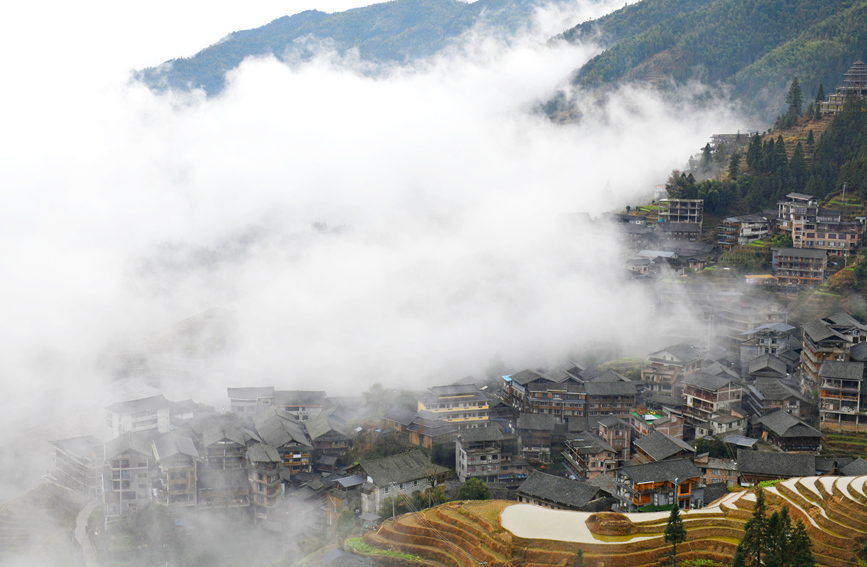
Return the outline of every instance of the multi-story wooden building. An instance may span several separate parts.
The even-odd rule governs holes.
[[[772,222],[767,217],[759,215],[741,215],[743,216],[725,218],[720,224],[719,231],[720,237],[719,244],[725,249],[730,249],[735,246],[743,246],[755,241],[763,239],[768,236]]]
[[[418,411],[428,412],[437,418],[456,425],[460,429],[479,426],[489,422],[489,411],[490,397],[473,384],[463,385],[440,386],[429,388],[428,392],[421,395],[418,401]]]
[[[509,438],[496,424],[483,427],[462,430],[458,433],[455,444],[456,470],[460,481],[464,482],[469,478],[477,478],[489,482],[501,481],[505,475],[512,479],[526,477],[527,471],[526,461],[518,458],[507,450],[508,446],[515,445],[507,443]],[[508,468],[509,472],[505,474],[503,468]]]
[[[262,410],[254,415],[255,428],[263,442],[277,449],[282,458],[285,471],[292,476],[301,472],[311,472],[312,466],[313,445],[300,423],[289,413],[272,407]]]
[[[692,223],[701,225],[703,218],[703,199],[675,199],[669,198],[659,200],[657,204],[659,208],[658,212],[660,221],[664,223]]]
[[[126,433],[105,443],[104,513],[106,526],[124,517],[131,515],[145,507],[151,502],[152,482],[156,472],[154,455],[150,443],[151,439],[148,432]]]
[[[774,248],[772,259],[773,272],[779,284],[785,286],[818,286],[824,282],[827,265],[827,255],[825,251],[805,248]]]
[[[853,95],[860,98],[867,97],[867,66],[860,60],[855,62],[852,66],[845,74],[843,84],[837,87],[834,93],[828,96],[827,100],[821,103],[821,112],[833,114],[842,110],[844,106],[847,96]]]
[[[695,426],[707,424],[713,415],[730,412],[734,406],[741,404],[742,394],[742,386],[730,377],[725,375],[714,376],[701,372],[697,372],[683,379],[683,393],[684,403],[683,414],[687,423]]]
[[[613,471],[618,467],[618,452],[601,438],[590,432],[582,432],[575,434],[570,434],[565,443],[565,450],[561,453],[564,458],[563,466],[569,473],[577,478],[587,480],[603,474],[613,475]]]
[[[197,461],[201,458],[192,440],[188,437],[173,433],[166,433],[152,440],[151,446],[157,467],[157,472],[153,486],[156,503],[171,507],[187,507],[196,505],[197,487]]]
[[[252,442],[249,447],[246,454],[250,499],[253,509],[254,517],[258,521],[268,520],[271,512],[282,501],[283,489],[281,473],[283,469],[283,459],[276,449],[265,444],[257,442]]]
[[[843,431],[867,431],[867,396],[863,395],[865,385],[864,381],[865,363],[861,362],[826,360],[821,366],[819,373],[819,392],[820,404],[819,408],[821,427],[826,430]]]
[[[695,371],[700,367],[702,355],[699,348],[686,343],[681,343],[651,354],[648,361],[641,370],[641,380],[651,392],[677,396],[681,378]]]
[[[803,326],[803,349],[801,354],[802,370],[802,377],[804,381],[804,389],[809,390],[817,389],[821,383],[820,374],[821,367],[825,361],[847,362],[851,360],[851,350],[867,340],[867,326],[861,324],[846,313],[841,312],[831,316],[813,321]]]
[[[667,460],[638,465],[624,466],[616,472],[616,497],[621,510],[625,512],[634,512],[645,505],[666,506],[676,504],[682,509],[700,508],[703,504],[702,474],[690,458],[679,460]]]
[[[124,433],[154,430],[160,433],[168,433],[170,428],[170,409],[173,404],[160,394],[155,396],[123,402],[116,403],[106,407],[107,426],[111,432],[112,439]]]

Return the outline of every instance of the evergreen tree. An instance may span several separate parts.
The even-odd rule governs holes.
[[[743,553],[745,557],[745,561],[748,567],[760,567],[764,564],[762,560],[766,543],[767,523],[765,502],[763,489],[759,488],[756,494],[756,503],[752,517],[746,523],[744,529],[744,536],[739,547],[743,545]]]
[[[812,147],[815,143],[814,134],[812,129],[808,130],[808,135],[806,141],[807,144]]]
[[[825,95],[822,82],[820,84],[815,98],[815,103],[816,101],[817,105],[825,100]]]
[[[710,172],[713,161],[712,149],[708,142],[702,151],[700,162],[700,170],[705,174]]]
[[[795,148],[789,169],[793,183],[797,192],[802,192],[806,181],[805,177],[806,175],[807,167],[804,150],[799,140]]]
[[[775,172],[784,173],[788,165],[788,161],[785,144],[782,135],[778,135],[774,148],[774,153],[773,164]]]
[[[733,180],[737,178],[739,172],[740,164],[740,160],[741,156],[739,152],[734,152],[731,156],[729,163],[728,170],[729,177]]]
[[[804,100],[804,96],[797,77],[795,77],[792,82],[786,97],[786,102],[788,106],[788,115],[795,117],[800,117]]]
[[[674,503],[664,533],[664,541],[672,546],[671,555],[672,567],[677,567],[676,559],[677,551],[677,545],[685,541],[687,534],[680,514],[678,505]]]
[[[746,567],[745,559],[743,550],[741,545],[738,545],[732,560],[731,567]]]
[[[470,477],[458,490],[457,496],[461,500],[487,500],[489,497],[489,488],[487,484],[478,478]]]
[[[817,563],[815,557],[812,553],[812,543],[808,534],[802,521],[798,520],[792,531],[790,541],[790,555],[789,559],[791,567],[815,567]]]
[[[788,507],[784,506],[780,512],[774,512],[769,519],[767,523],[766,534],[766,541],[767,547],[764,562],[765,567],[788,567],[790,560],[790,544],[791,522],[788,511]]]
[[[762,145],[761,136],[757,135],[752,136],[750,142],[746,156],[747,166],[757,171],[759,169],[762,153]]]

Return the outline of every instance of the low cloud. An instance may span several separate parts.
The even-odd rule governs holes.
[[[353,395],[375,382],[415,389],[483,373],[495,359],[518,367],[551,363],[594,343],[610,340],[629,351],[652,332],[655,316],[643,291],[621,284],[622,255],[613,237],[587,227],[567,228],[560,214],[586,210],[594,215],[636,204],[715,132],[736,129],[736,117],[725,103],[691,102],[700,89],[682,91],[676,102],[635,85],[608,92],[604,99],[563,86],[570,72],[598,52],[598,46],[548,43],[554,17],[541,11],[537,27],[509,39],[475,29],[462,44],[419,64],[365,72],[349,58],[327,53],[290,67],[272,58],[250,59],[232,74],[224,94],[208,99],[198,93],[153,94],[139,84],[106,87],[65,115],[49,137],[26,130],[26,142],[2,177],[11,183],[0,225],[4,287],[0,307],[7,321],[0,370],[6,391],[21,399],[49,389],[89,415],[72,426],[60,419],[46,434],[82,434],[103,400],[93,393],[113,379],[144,374],[171,396],[222,404],[226,385],[267,385]],[[559,91],[565,91],[583,118],[575,124],[555,124],[534,110]],[[201,312],[211,313],[195,332],[175,324]]]

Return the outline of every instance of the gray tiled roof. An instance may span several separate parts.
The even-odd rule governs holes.
[[[154,430],[139,432],[127,432],[105,443],[105,452],[104,456],[107,461],[117,455],[130,451],[137,452],[147,457],[152,458],[153,454],[150,446],[152,438],[160,434]]]
[[[328,415],[319,415],[304,423],[310,439],[314,441],[332,432],[337,433],[338,435],[346,437],[347,434],[343,427]]]
[[[199,454],[190,438],[172,433],[168,433],[154,439],[152,443],[157,460],[163,460],[181,454],[195,458],[198,458]]]
[[[522,430],[530,430],[553,431],[558,420],[553,415],[547,414],[521,413],[518,418],[516,424],[517,429]]]
[[[859,457],[843,467],[839,470],[846,476],[862,476],[867,475],[867,461],[864,459]]]
[[[817,259],[826,257],[826,251],[824,250],[809,249],[803,248],[775,248],[774,251],[780,256],[789,257],[808,258]]]
[[[248,449],[247,456],[251,463],[255,463],[282,462],[282,459],[276,449],[264,443],[252,443]]]
[[[867,341],[856,344],[850,348],[850,359],[853,361],[863,362],[867,361]]]
[[[527,369],[510,376],[510,378],[513,382],[523,386],[531,382],[538,380],[549,381],[553,381],[548,377],[530,369]]]
[[[628,396],[637,394],[637,387],[636,383],[631,381],[599,382],[586,382],[583,386],[588,396],[598,396],[615,395]]]
[[[686,363],[698,360],[701,355],[700,349],[687,343],[681,343],[669,347],[657,352],[667,352],[676,358],[678,362]]]
[[[770,354],[763,354],[748,362],[748,372],[751,374],[765,370],[770,370],[784,377],[787,375],[787,370],[786,363],[777,357]]]
[[[683,440],[667,435],[658,431],[655,431],[633,442],[633,445],[646,453],[657,462],[671,457],[683,451],[695,454],[695,449]]]
[[[397,423],[406,426],[410,424],[417,415],[417,411],[411,411],[405,408],[394,406],[386,411],[383,416],[383,419]]]
[[[758,379],[754,385],[749,388],[756,390],[762,399],[773,401],[780,401],[792,398],[795,398],[801,401],[807,401],[798,391],[782,382],[780,379]]]
[[[231,441],[240,445],[244,445],[252,439],[251,435],[244,429],[236,415],[232,414],[221,415],[213,416],[212,422],[205,428],[202,434],[202,443],[204,447],[208,447],[218,442],[225,440]]]
[[[865,363],[861,362],[827,361],[823,362],[818,375],[823,378],[830,378],[859,381],[863,379],[864,373]]]
[[[710,375],[703,372],[696,372],[686,376],[681,380],[684,386],[690,385],[699,388],[711,391],[716,391],[725,387],[729,384],[734,381],[732,377],[727,375]]]
[[[378,487],[384,487],[391,483],[403,483],[414,480],[423,479],[425,475],[431,472],[446,473],[449,469],[433,464],[420,450],[408,453],[401,454],[374,460],[361,461],[360,465]]]
[[[500,441],[506,438],[503,434],[501,429],[496,425],[490,425],[483,427],[471,428],[462,430],[459,432],[459,436],[464,442],[473,443],[471,442],[494,441]]]
[[[600,488],[583,481],[574,481],[562,477],[545,474],[534,470],[518,489],[518,493],[531,497],[545,500],[566,507],[574,509],[581,509],[592,501],[605,496]]]
[[[701,472],[695,465],[691,459],[678,459],[676,460],[667,460],[638,465],[625,466],[620,469],[622,473],[628,477],[635,483],[661,482],[666,481],[674,483],[675,481],[682,482],[687,479],[694,478],[702,476]]]
[[[778,436],[784,438],[791,438],[808,437],[819,438],[823,437],[822,433],[801,420],[782,410],[778,410],[756,419],[755,422],[760,424],[767,430],[772,432]]]
[[[737,453],[738,471],[743,474],[754,474],[784,478],[814,476],[816,471],[814,455],[805,453],[789,453],[767,452],[739,449]]]
[[[299,423],[288,412],[271,407],[258,411],[253,418],[256,430],[263,441],[267,444],[278,449],[287,445],[297,443],[305,446],[312,447],[311,442]]]

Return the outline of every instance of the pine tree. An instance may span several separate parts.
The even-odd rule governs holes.
[[[672,567],[677,567],[676,559],[677,551],[677,545],[685,541],[687,534],[680,514],[678,505],[674,503],[664,533],[664,541],[672,546],[671,555]]]
[[[786,98],[786,102],[788,106],[788,114],[795,117],[800,117],[804,100],[804,96],[797,77],[795,77],[792,82]]]
[[[767,523],[765,503],[763,490],[759,488],[756,494],[756,503],[752,517],[747,521],[744,527],[744,536],[740,545],[743,546],[743,553],[748,567],[760,567],[763,565],[762,558],[766,542],[766,530]]]
[[[743,550],[741,545],[739,544],[736,550],[732,560],[731,567],[746,567],[745,559]]]
[[[807,168],[804,150],[800,141],[797,144],[793,153],[793,157],[789,168],[793,184],[794,184],[797,192],[802,192],[804,187]]]
[[[751,138],[746,157],[747,166],[755,170],[758,170],[760,164],[762,153],[762,143],[759,135],[753,135]]]
[[[815,103],[816,101],[817,105],[822,102],[825,101],[825,95],[822,82],[820,84],[815,98]]]
[[[700,168],[703,173],[708,173],[711,169],[713,161],[712,151],[711,147],[708,142],[705,147],[702,149],[702,153],[700,163]]]
[[[784,506],[780,512],[774,512],[768,520],[766,530],[766,540],[767,544],[766,553],[764,560],[765,567],[788,567],[790,559],[790,544],[791,522],[788,511],[788,507]]]
[[[815,143],[814,134],[812,129],[808,130],[808,135],[806,141],[807,144],[812,147]]]
[[[741,156],[739,152],[734,152],[731,156],[729,163],[728,170],[729,177],[733,180],[737,178],[739,173],[740,163]]]
[[[792,530],[790,542],[790,555],[789,559],[791,567],[815,567],[817,563],[812,551],[812,543],[808,534],[802,521],[798,521]]]

